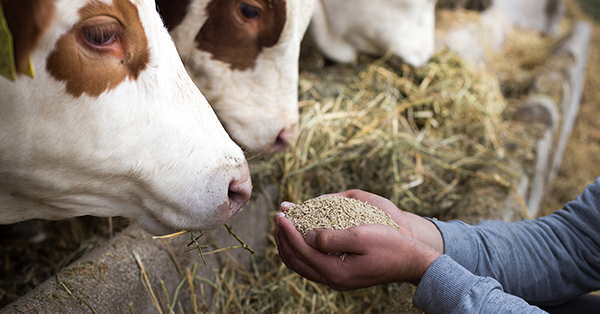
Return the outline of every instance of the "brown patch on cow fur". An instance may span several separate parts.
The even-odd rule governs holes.
[[[22,0],[16,1],[2,0],[1,2],[3,7],[7,24],[13,36],[14,44],[14,50],[16,69],[18,73],[25,73],[32,52],[36,48],[41,37],[50,24],[55,13],[55,5],[53,0]]]
[[[212,0],[206,7],[208,18],[196,37],[197,48],[212,54],[212,58],[229,64],[231,69],[243,70],[255,67],[257,57],[265,47],[272,47],[278,42],[286,21],[286,0],[258,0],[262,5],[263,9],[260,19],[258,33],[248,26],[236,20],[236,15],[237,6],[240,0]]]
[[[156,4],[159,12],[167,29],[170,31],[176,28],[183,20],[187,14],[189,6],[192,0],[181,0],[177,1],[171,0],[156,0]]]
[[[137,79],[142,70],[146,69],[149,59],[148,41],[136,7],[129,0],[114,0],[112,7],[100,2],[93,2],[79,10],[80,19],[71,30],[62,36],[57,42],[54,50],[47,60],[47,69],[56,79],[67,82],[67,92],[77,97],[85,93],[90,96],[95,97],[108,90],[112,90],[127,78]],[[84,41],[83,29],[87,20],[99,16],[109,16],[118,20],[118,26],[119,30],[116,41],[120,48],[109,52],[89,48]]]

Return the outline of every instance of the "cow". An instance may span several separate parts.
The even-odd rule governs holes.
[[[488,66],[491,54],[498,54],[502,50],[511,34],[515,29],[524,29],[540,33],[545,36],[557,36],[559,32],[559,24],[564,14],[565,4],[563,0],[532,0],[528,1],[514,0],[493,1],[485,0],[448,0],[438,3],[437,25],[438,25],[436,37],[438,49],[449,49],[458,53],[467,62],[477,67],[484,68]],[[447,10],[448,7],[453,8],[448,2],[455,2],[465,4],[465,7],[457,6],[458,10]],[[465,15],[463,8],[467,10],[480,11],[476,14]]]
[[[565,12],[565,0],[532,0],[526,1],[512,0],[494,1],[494,6],[506,15],[508,20],[512,22],[514,26],[527,29],[538,31],[545,35],[558,36],[560,29],[560,22]]]
[[[491,0],[437,0],[437,9],[463,9],[481,12],[486,10],[492,5],[493,1]]]
[[[424,65],[434,53],[435,47],[435,0],[354,0],[350,1],[340,0],[317,0],[310,26],[308,31],[317,49],[329,60],[340,63],[355,63],[359,53],[363,53],[379,57],[390,53],[394,62],[400,61],[416,67]]]
[[[174,41],[189,74],[213,107],[228,133],[241,146],[254,154],[269,154],[286,149],[295,134],[298,123],[298,87],[300,43],[309,24],[315,0],[157,0],[158,9]]]
[[[1,0],[7,27],[1,28],[0,67],[5,76],[0,77],[0,223],[7,224],[35,218],[55,220],[84,215],[105,217],[122,216],[136,220],[142,228],[156,235],[181,230],[204,230],[219,227],[248,201],[252,188],[248,167],[243,151],[228,135],[211,107],[186,72],[172,40],[159,15],[154,0]],[[7,38],[6,33],[12,34],[12,45]]]

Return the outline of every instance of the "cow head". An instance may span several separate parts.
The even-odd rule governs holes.
[[[7,23],[14,38],[16,81],[0,76],[0,223],[11,223],[33,218],[60,219],[83,215],[131,217],[138,220],[142,227],[154,234],[183,229],[193,230],[214,228],[222,224],[248,200],[251,188],[248,169],[242,150],[231,140],[208,103],[187,74],[174,45],[157,12],[153,0],[2,0]],[[24,75],[30,60],[35,70],[35,78]]]
[[[298,63],[301,41],[310,20],[314,0],[184,0],[180,1],[158,0],[158,7],[188,71],[197,85],[210,102],[227,131],[238,144],[255,153],[260,152],[269,153],[286,148],[294,134],[298,123]]]

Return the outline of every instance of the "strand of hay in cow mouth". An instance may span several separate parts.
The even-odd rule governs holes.
[[[471,68],[452,52],[445,52],[435,56],[428,64],[418,70],[405,66],[393,69],[381,60],[360,62],[354,71],[351,67],[334,68],[320,78],[313,71],[301,74],[301,118],[298,137],[290,149],[265,161],[251,160],[251,167],[255,174],[254,182],[280,184],[280,199],[296,202],[324,194],[355,188],[363,189],[387,197],[403,209],[426,215],[437,215],[460,198],[455,189],[473,176],[484,176],[489,181],[508,186],[502,176],[487,176],[476,171],[484,167],[497,167],[502,175],[512,175],[503,165],[504,153],[502,136],[507,133],[503,127],[501,114],[506,105],[496,78],[490,74]]]

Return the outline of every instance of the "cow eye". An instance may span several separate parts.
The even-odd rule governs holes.
[[[261,12],[261,9],[255,6],[245,3],[240,3],[238,7],[240,13],[246,18],[250,19],[254,19],[260,16]]]
[[[95,25],[84,27],[83,30],[83,36],[86,41],[90,44],[94,46],[98,46],[103,47],[108,46],[112,44],[116,41],[117,37],[117,25],[112,23],[110,24]]]

